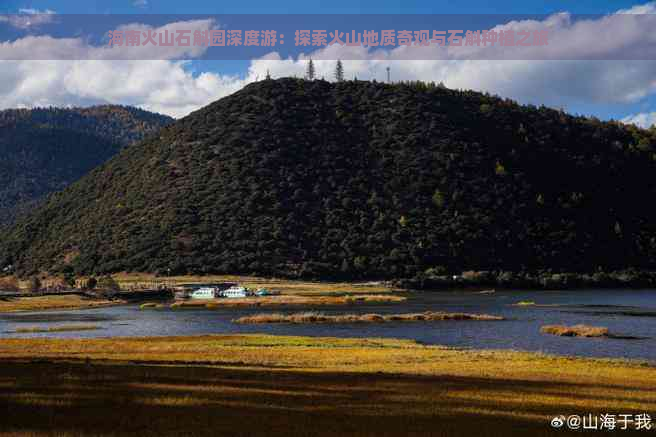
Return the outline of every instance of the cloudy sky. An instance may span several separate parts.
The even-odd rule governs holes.
[[[255,0],[228,5],[211,0],[124,0],[102,1],[78,0],[1,0],[0,6],[0,44],[0,60],[0,71],[0,109],[15,107],[89,105],[106,103],[127,104],[179,117],[237,90],[252,81],[263,78],[268,69],[273,77],[303,76],[308,55],[316,59],[317,76],[332,80],[335,58],[348,59],[344,63],[347,78],[384,80],[389,65],[394,80],[418,79],[445,83],[449,87],[486,91],[523,102],[563,108],[569,112],[625,121],[648,127],[656,121],[656,37],[651,36],[656,21],[615,21],[615,28],[610,20],[630,14],[656,14],[656,2],[582,0],[575,2],[547,1],[469,0],[464,7],[434,0],[386,1],[332,0],[328,2]],[[182,27],[199,30],[223,27],[212,14],[266,14],[270,13],[341,14],[488,14],[486,21],[494,20],[489,29],[531,29],[547,26],[559,38],[551,41],[549,59],[523,60],[514,55],[504,56],[511,60],[471,60],[472,56],[449,56],[417,60],[404,48],[373,51],[366,48],[334,46],[304,53],[287,53],[275,49],[254,59],[226,60],[207,60],[201,47],[174,48],[153,58],[152,53],[143,52],[143,58],[119,59],[115,52],[108,58],[106,49],[81,29],[71,29],[71,35],[48,34],[47,24],[66,14],[135,14],[129,25],[140,30]],[[192,20],[181,22],[172,17],[170,22],[154,26],[142,23],[143,14],[183,14],[200,14]],[[512,20],[508,14],[541,14],[533,20]],[[578,14],[597,14],[583,20]],[[631,59],[616,60],[628,53]]]

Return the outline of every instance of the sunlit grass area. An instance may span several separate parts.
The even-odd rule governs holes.
[[[57,326],[43,327],[37,326],[21,328],[18,328],[11,333],[35,333],[58,332],[83,331],[101,329],[95,325],[59,325]]]
[[[460,350],[436,346],[427,346],[408,340],[370,338],[356,339],[262,335],[255,334],[243,335],[231,334],[176,337],[73,339],[0,339],[0,359],[17,358],[86,358],[98,360],[141,362],[178,362],[228,365],[296,368],[304,370],[331,371],[378,372],[416,374],[448,373],[453,375],[500,376],[511,379],[544,376],[557,379],[568,376],[589,379],[599,376],[607,381],[615,375],[620,379],[656,374],[652,367],[633,362],[563,357],[511,351]]]
[[[87,298],[77,295],[64,295],[60,296],[52,295],[46,296],[22,297],[0,299],[0,312],[34,311],[38,311],[56,309],[75,309],[99,307],[103,306],[114,305],[121,302],[98,299]]]
[[[426,435],[550,435],[550,417],[562,414],[650,412],[656,407],[656,369],[646,364],[613,360],[596,360],[507,351],[467,351],[422,345],[406,340],[314,338],[260,335],[230,335],[222,336],[78,340],[0,339],[0,407],[12,413],[0,416],[0,432],[18,435],[114,435],[127,433],[143,435]]]

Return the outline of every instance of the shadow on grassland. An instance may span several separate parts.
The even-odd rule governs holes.
[[[563,430],[551,431],[547,416],[593,412],[597,410],[581,410],[581,400],[612,406],[618,400],[638,402],[653,411],[651,391],[625,393],[624,397],[620,388],[611,386],[605,391],[586,394],[585,388],[576,384],[439,376],[405,376],[381,374],[306,372],[283,370],[229,369],[213,367],[74,363],[68,362],[6,362],[0,362],[0,434],[21,435],[223,435],[237,436],[268,435],[346,436],[372,435],[499,436],[564,434]]]

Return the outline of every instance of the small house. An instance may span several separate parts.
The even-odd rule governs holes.
[[[234,286],[224,290],[220,293],[222,297],[229,298],[241,298],[246,297],[250,294],[246,288],[237,286]]]
[[[193,299],[214,299],[219,297],[219,292],[217,288],[213,287],[203,287],[193,291],[189,296]]]

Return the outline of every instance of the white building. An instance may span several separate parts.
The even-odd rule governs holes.
[[[219,293],[217,288],[211,287],[204,287],[196,290],[191,293],[190,297],[193,299],[213,299],[219,297]]]
[[[249,294],[247,289],[243,287],[235,286],[234,286],[220,292],[221,297],[232,298],[240,298],[247,297]]]

